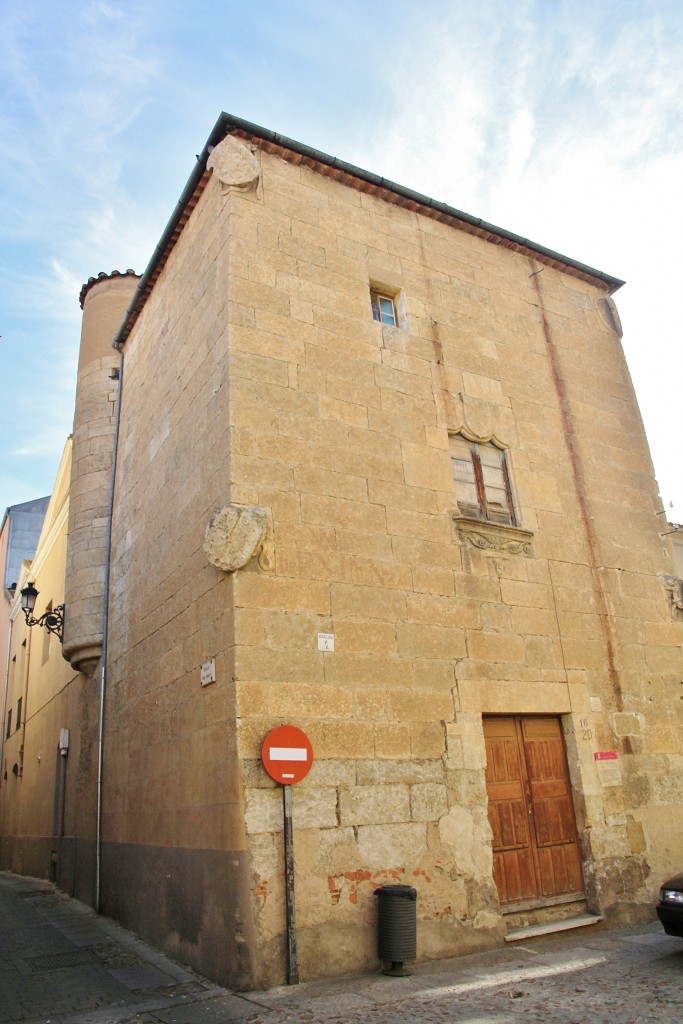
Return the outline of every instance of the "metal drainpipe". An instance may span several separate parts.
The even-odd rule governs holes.
[[[8,643],[3,694],[2,719],[0,725],[0,788],[2,788],[3,781],[2,774],[2,768],[4,752],[8,688],[9,684],[9,676],[11,660],[12,630],[13,632],[14,619],[10,613],[9,620]]]
[[[8,627],[7,652],[3,692],[3,696],[2,719],[0,725],[0,789],[2,786],[2,766],[4,753],[7,703],[11,657],[12,632],[14,621],[12,614],[12,605],[16,599],[16,584],[8,617],[9,629]],[[13,519],[9,515],[6,554],[9,553],[12,541],[13,527]]]
[[[112,532],[112,523],[121,411],[124,357],[120,350],[119,381],[113,448],[108,510],[105,558],[101,668],[100,687],[100,706],[98,738],[97,803],[96,820],[96,867],[95,890],[95,909],[99,914],[101,906],[102,815],[102,794],[104,761],[103,754],[104,726],[108,640],[109,605]]]
[[[19,776],[23,778],[23,771],[25,755],[25,748],[29,687],[31,664],[32,630],[30,627],[27,632],[26,645],[26,651],[24,671],[24,678],[22,681],[22,721],[21,725],[22,731],[21,737],[20,754]]]

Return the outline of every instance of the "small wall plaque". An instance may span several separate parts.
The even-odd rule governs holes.
[[[622,777],[617,751],[596,751],[593,756],[597,766],[599,778],[603,787],[622,786]]]
[[[216,681],[215,666],[215,658],[210,658],[201,665],[200,672],[200,681],[202,686],[205,686]]]

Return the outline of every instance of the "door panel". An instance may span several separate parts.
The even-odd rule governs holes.
[[[484,718],[484,728],[487,756],[486,773],[490,821],[493,833],[494,875],[501,903],[506,904],[583,893],[583,879],[562,733],[558,718],[515,718]]]
[[[555,718],[527,718],[520,720],[524,752],[529,780],[531,803],[531,814],[538,852],[540,895],[549,896],[583,892],[581,864],[563,740],[559,720]]]
[[[487,759],[486,775],[489,806],[489,819],[494,837],[494,877],[502,902],[511,902],[534,898],[536,890],[525,790],[514,719],[491,719],[486,721],[485,736]]]

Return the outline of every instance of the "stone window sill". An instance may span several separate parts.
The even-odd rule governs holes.
[[[532,532],[515,526],[496,524],[471,517],[456,514],[452,517],[458,540],[463,544],[468,544],[480,550],[506,554],[523,555],[529,557],[533,555],[532,541],[534,536]]]

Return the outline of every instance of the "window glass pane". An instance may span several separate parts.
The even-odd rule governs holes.
[[[454,477],[457,482],[465,484],[470,483],[474,483],[475,478],[472,464],[464,461],[458,458],[453,458],[452,461]]]
[[[486,498],[488,506],[495,506],[507,510],[508,504],[507,494],[505,489],[491,488],[486,488]]]
[[[458,468],[459,464],[453,461],[456,487],[456,497],[459,504],[465,504],[477,507],[479,503],[477,493],[475,480],[470,479],[468,474],[464,472],[460,473]]]
[[[510,507],[504,468],[504,452],[493,445],[482,445],[478,447],[482,470],[482,475],[487,505],[490,512],[503,510],[507,513]]]
[[[503,459],[503,451],[492,444],[476,445],[477,449],[482,465],[490,467],[501,467]]]
[[[450,448],[452,456],[462,459],[462,460],[471,462],[471,444],[463,438],[454,436],[450,438]]]
[[[388,324],[392,326],[397,326],[397,320],[394,300],[391,296],[380,293],[372,289],[370,293],[373,319],[380,322]]]
[[[381,321],[395,326],[396,322],[393,299],[380,296],[379,301]]]
[[[477,509],[479,505],[474,468],[472,461],[472,453],[470,444],[463,439],[457,438],[451,438],[451,448],[453,475],[456,488],[456,497],[459,504],[471,506]]]
[[[488,506],[495,505],[505,509],[509,509],[509,503],[505,479],[502,470],[494,470],[489,467],[484,467],[483,470],[485,497]]]
[[[490,486],[497,487],[505,487],[505,482],[502,467],[499,466],[495,467],[482,465],[482,470],[483,480],[486,487]]]

